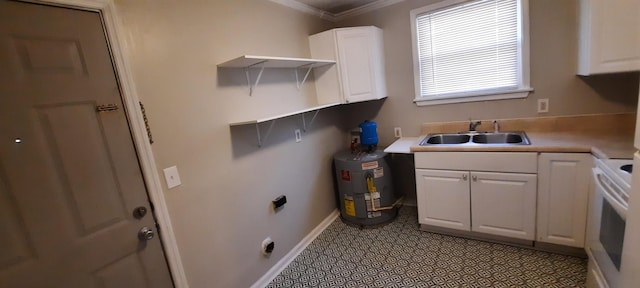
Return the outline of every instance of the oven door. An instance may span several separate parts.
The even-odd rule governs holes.
[[[620,281],[620,268],[625,229],[626,219],[627,205],[625,201],[621,199],[622,192],[621,188],[617,185],[600,169],[596,167],[593,171],[596,186],[595,197],[593,200],[591,210],[593,216],[591,225],[593,225],[589,235],[590,251],[601,270],[607,283],[611,287],[619,287]]]

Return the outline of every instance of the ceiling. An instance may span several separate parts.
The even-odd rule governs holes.
[[[270,1],[310,14],[332,21],[338,21],[348,17],[358,15],[388,6],[405,0],[270,0]]]
[[[307,5],[315,8],[321,10],[334,14],[338,14],[356,8],[378,1],[379,0],[296,0],[296,1]]]

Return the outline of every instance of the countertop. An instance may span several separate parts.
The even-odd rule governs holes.
[[[547,152],[570,153],[591,153],[595,156],[601,159],[612,158],[632,158],[635,151],[633,143],[633,135],[593,135],[564,132],[559,133],[547,132],[534,132],[530,133],[526,133],[532,145],[514,145],[470,144],[418,146],[418,144],[425,136],[409,138],[413,141],[417,138],[409,148],[409,152],[458,151],[479,151],[522,152]],[[405,140],[400,143],[405,143],[409,140]],[[395,150],[399,150],[397,144]],[[394,142],[390,147],[394,146]]]
[[[419,145],[419,141],[423,139],[425,136],[420,136],[422,137],[402,137],[400,138],[384,149],[384,152],[389,153],[393,153],[408,154],[412,153],[411,147],[413,146],[417,146]]]
[[[400,138],[383,151],[390,153],[403,153],[441,151],[476,151],[527,152],[590,153],[601,159],[631,159],[636,149],[634,148],[635,124],[636,117],[635,113],[620,113],[616,114],[605,114],[553,117],[510,119],[503,119],[499,120],[502,132],[517,131],[525,131],[532,145],[477,144],[461,144],[418,146],[428,133],[457,133],[454,131],[462,131],[469,125],[466,121],[431,123],[423,124],[421,130],[422,136]],[[492,120],[484,119],[482,123],[492,123]]]

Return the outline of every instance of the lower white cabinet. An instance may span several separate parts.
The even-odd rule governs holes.
[[[474,232],[580,248],[585,247],[585,241],[591,169],[593,165],[593,156],[589,153],[539,153],[517,152],[415,152],[417,198],[419,223],[430,226]]]
[[[535,236],[536,214],[536,184],[537,178],[535,174],[500,173],[478,172],[471,172],[471,211],[472,231],[526,240],[534,240]]]
[[[536,193],[536,174],[504,173],[422,169],[416,169],[416,180],[419,224],[429,225],[465,231],[471,231],[526,240],[534,240],[535,235]]]
[[[593,157],[588,153],[540,153],[538,164],[538,192],[537,241],[581,248],[585,246],[585,240],[591,167],[593,167]]]
[[[431,170],[429,169],[416,169],[417,198],[419,223],[423,224],[467,231],[471,229],[469,182],[468,183],[469,172],[464,171]]]

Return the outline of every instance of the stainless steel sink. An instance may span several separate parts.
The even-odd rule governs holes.
[[[521,131],[517,131],[513,132],[500,132],[496,133],[488,132],[462,132],[455,134],[448,133],[428,135],[420,144],[420,146],[441,145],[521,145],[529,145],[531,144],[525,132]]]
[[[524,132],[508,132],[504,133],[495,133],[477,134],[472,137],[472,142],[480,144],[509,144],[530,145],[529,141]]]
[[[466,134],[437,134],[439,135],[434,135],[427,138],[419,145],[423,145],[423,143],[430,144],[457,144],[468,143],[470,140],[471,136]]]

